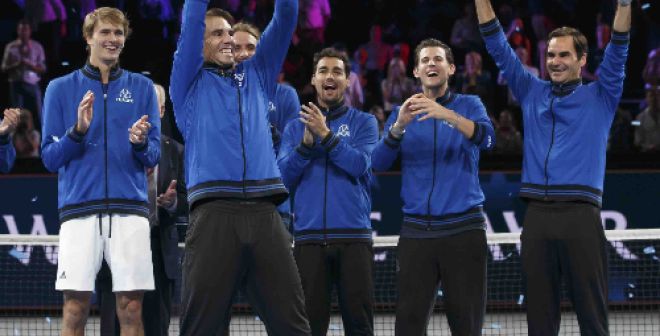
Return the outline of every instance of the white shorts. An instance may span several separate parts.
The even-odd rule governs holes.
[[[55,286],[57,290],[88,291],[94,291],[95,279],[104,257],[110,269],[112,274],[113,292],[144,290],[154,290],[153,268],[150,241],[150,229],[148,219],[134,215],[112,214],[111,221],[108,213],[101,216],[95,215],[73,219],[62,223],[59,235],[59,248],[57,277]]]

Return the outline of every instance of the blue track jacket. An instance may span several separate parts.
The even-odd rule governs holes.
[[[575,201],[588,202],[600,207],[602,203],[602,193],[605,170],[607,139],[623,88],[626,58],[628,50],[629,34],[614,32],[610,43],[605,50],[604,58],[599,68],[599,80],[585,85],[580,82],[556,85],[538,78],[527,72],[509,45],[498,21],[495,19],[479,26],[488,51],[499,67],[511,90],[520,103],[522,109],[525,134],[522,179],[520,194],[523,198],[554,201]]]
[[[43,107],[42,160],[47,169],[52,172],[58,172],[58,208],[61,222],[78,217],[99,213],[114,213],[133,214],[148,217],[146,167],[153,167],[158,163],[160,155],[160,120],[157,100],[152,81],[142,75],[116,68],[112,68],[108,85],[102,85],[100,71],[87,63],[83,68],[51,81],[47,88]],[[92,122],[86,134],[82,137],[73,130],[77,122],[77,112],[80,101],[89,89],[95,93]],[[142,146],[133,145],[129,140],[128,130],[142,115],[147,115],[152,126],[148,135],[148,141]]]
[[[341,106],[324,113],[331,132],[326,138],[309,147],[302,144],[304,124],[297,120],[290,122],[285,130],[278,162],[286,186],[294,192],[294,234],[296,244],[344,242],[371,242],[372,237],[370,220],[371,202],[369,189],[371,176],[371,153],[378,140],[378,126],[374,116],[352,108]]]
[[[410,238],[437,238],[456,234],[469,230],[486,228],[482,207],[485,198],[479,183],[478,169],[480,150],[491,150],[495,144],[494,129],[483,104],[477,96],[456,94],[448,90],[446,94],[436,100],[441,105],[476,123],[473,137],[469,139],[445,121],[431,119],[420,122],[414,120],[406,127],[406,131],[401,140],[395,139],[389,132],[378,144],[373,153],[373,168],[377,171],[388,170],[399,154],[401,155],[401,168],[402,182],[401,197],[404,204],[403,208],[404,218],[400,236]],[[396,107],[385,125],[386,129],[390,129],[397,119],[400,106]]]
[[[268,197],[278,204],[288,195],[278,169],[269,127],[269,98],[275,96],[277,79],[296,25],[298,6],[298,0],[276,0],[273,18],[260,39],[255,55],[232,70],[223,70],[211,65],[204,64],[202,53],[205,27],[204,20],[209,0],[186,0],[183,10],[183,22],[171,76],[170,93],[177,125],[185,140],[185,169],[189,203],[192,207],[196,201],[207,198],[232,198],[247,199]]]

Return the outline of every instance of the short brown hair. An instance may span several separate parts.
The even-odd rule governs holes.
[[[234,32],[244,32],[249,34],[256,38],[258,40],[260,39],[261,35],[261,34],[258,28],[254,25],[250,23],[243,21],[241,21],[232,26]]]
[[[205,15],[205,17],[220,17],[226,20],[229,24],[233,26],[235,21],[233,17],[229,12],[224,10],[220,8],[210,8],[212,9],[208,9]]]
[[[568,36],[572,37],[573,42],[576,53],[577,58],[580,59],[588,52],[588,43],[586,37],[578,30],[574,28],[565,26],[556,29],[549,33],[547,41],[549,41],[553,38],[559,37]]]
[[[454,56],[452,51],[450,47],[445,43],[439,40],[433,38],[429,38],[420,42],[415,49],[415,55],[414,62],[415,60],[414,66],[417,67],[419,60],[419,56],[421,52],[424,48],[433,47],[439,47],[445,50],[445,58],[449,64],[454,64]]]
[[[129,25],[129,21],[124,13],[117,8],[107,7],[100,7],[89,13],[85,17],[82,29],[84,38],[91,38],[93,34],[95,26],[99,21],[108,22],[112,24],[122,26],[123,28],[125,37],[128,38],[131,32]]]
[[[339,59],[343,62],[344,66],[344,72],[346,77],[348,77],[351,71],[351,65],[345,52],[341,52],[334,48],[325,48],[318,52],[314,54],[313,59],[313,73],[315,73],[317,69],[318,64],[321,59],[326,57]]]

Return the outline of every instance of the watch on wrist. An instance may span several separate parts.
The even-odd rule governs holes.
[[[403,128],[397,127],[397,124],[395,123],[390,127],[390,131],[392,135],[396,138],[402,138],[405,133],[405,128]]]

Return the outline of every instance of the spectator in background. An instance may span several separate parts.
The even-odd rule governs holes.
[[[375,104],[380,104],[382,101],[382,96],[380,88],[380,84],[384,76],[385,68],[393,55],[393,48],[382,40],[382,28],[378,25],[373,25],[370,30],[370,40],[358,48],[355,53],[354,57],[360,67],[363,78],[366,79],[365,91],[365,107],[369,107]]]
[[[384,110],[388,112],[392,111],[394,105],[400,105],[409,97],[415,93],[415,83],[413,79],[407,76],[405,66],[401,58],[395,57],[389,63],[387,75],[386,79],[382,80],[381,85],[381,90],[383,98],[383,102]]]
[[[49,68],[53,69],[59,64],[62,38],[67,35],[66,25],[67,15],[66,10],[61,0],[25,0],[25,15],[35,32],[35,38],[41,42],[49,53]]]
[[[497,127],[495,133],[496,141],[494,149],[495,152],[508,154],[521,153],[522,149],[522,138],[520,133],[514,123],[512,113],[508,110],[504,110],[500,112]]]
[[[28,109],[20,109],[20,119],[13,136],[13,140],[16,151],[17,158],[37,158],[40,156],[39,151],[41,141],[40,140],[40,133],[34,126],[32,114]]]
[[[635,133],[634,143],[642,152],[655,152],[660,150],[660,87],[656,84],[646,84],[646,99],[647,107],[635,118],[638,123]]]
[[[42,102],[42,94],[39,85],[40,77],[46,70],[44,50],[40,43],[31,39],[31,27],[28,20],[21,20],[17,25],[17,39],[7,44],[5,48],[1,67],[3,72],[8,72],[10,105],[19,108],[26,108],[34,112],[33,120],[34,124],[38,129],[41,126],[40,117]]]
[[[477,52],[472,51],[467,53],[465,56],[465,62],[463,71],[455,76],[455,87],[457,91],[461,93],[478,95],[489,110],[492,106],[492,95],[493,87],[490,73],[483,70],[482,56]]]
[[[328,0],[300,0],[299,11],[299,38],[309,44],[313,51],[325,43],[325,29],[331,17],[331,9]]]
[[[523,66],[528,72],[536,77],[539,77],[539,69],[531,64],[529,54],[527,48],[520,47],[515,49],[515,52]],[[507,101],[508,105],[515,106],[519,106],[519,103],[513,94],[510,89],[507,89],[508,95]],[[498,76],[497,84],[502,86],[506,86],[507,84],[506,80],[503,75],[501,71]]]
[[[597,46],[595,50],[589,50],[589,53],[587,54],[588,60],[586,66],[582,68],[582,78],[590,81],[594,81],[598,79],[598,75],[596,72],[602,61],[604,56],[605,47],[606,47],[610,40],[611,32],[611,28],[607,23],[599,22],[596,29],[596,38]]]
[[[378,123],[379,135],[380,136],[382,136],[384,130],[384,126],[386,119],[385,113],[382,107],[378,105],[373,105],[369,111],[370,114],[374,115]]]
[[[364,99],[361,81],[360,82],[360,77],[352,66],[348,79],[349,83],[344,94],[344,104],[349,107],[360,109],[364,103]],[[344,55],[349,58],[345,45],[341,43],[336,43],[333,48]]]
[[[477,50],[483,50],[483,43],[480,36],[478,28],[477,20],[473,4],[467,3],[464,7],[464,15],[455,22],[452,28],[451,35],[451,44],[455,53],[455,56],[459,59],[464,56],[467,52]]]
[[[660,47],[650,51],[647,58],[646,64],[643,70],[642,76],[645,83],[652,85],[660,85]]]
[[[507,40],[513,49],[524,48],[529,56],[532,52],[530,39],[525,35],[524,28],[524,24],[521,18],[517,17],[512,21],[506,34]]]

